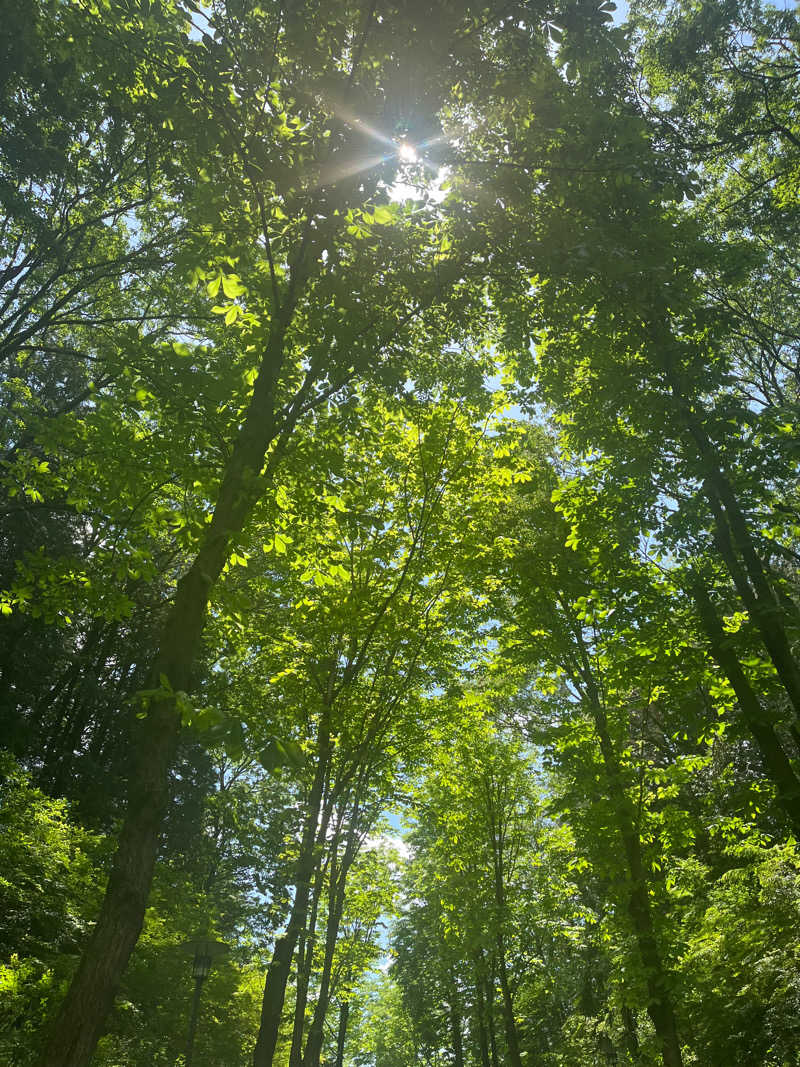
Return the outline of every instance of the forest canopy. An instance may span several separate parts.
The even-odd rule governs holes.
[[[0,0],[0,940],[0,1060],[18,1067],[650,1067],[792,1067],[800,1064],[800,280],[800,23],[796,10],[740,0],[509,0]]]

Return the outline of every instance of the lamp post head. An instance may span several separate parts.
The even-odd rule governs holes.
[[[207,977],[211,969],[212,960],[210,956],[199,951],[196,951],[193,962],[192,971],[193,977],[203,979]]]
[[[192,976],[196,979],[201,981],[208,977],[215,957],[220,957],[226,954],[229,950],[228,946],[222,942],[206,937],[197,937],[183,943],[181,947],[186,954],[192,956]]]

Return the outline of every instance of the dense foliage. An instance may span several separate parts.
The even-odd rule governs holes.
[[[800,496],[800,303],[800,23],[796,14],[750,0],[633,0],[623,22],[608,0],[293,0],[4,0],[0,61],[0,1058],[19,1067],[212,1067],[567,1067],[595,1065],[800,1065]]]

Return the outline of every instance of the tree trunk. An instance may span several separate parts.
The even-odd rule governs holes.
[[[325,943],[325,951],[319,989],[308,1039],[303,1060],[303,1067],[318,1067],[324,1039],[324,1025],[330,1001],[330,988],[334,957],[340,924],[345,902],[346,880],[357,851],[358,835],[355,826],[351,825],[347,835],[341,868],[337,873],[336,854],[332,858],[330,872],[329,899]],[[338,848],[335,841],[334,848]]]
[[[766,768],[777,789],[779,802],[789,817],[795,835],[800,836],[800,782],[775,730],[766,719],[759,701],[736,655],[728,644],[715,610],[703,583],[697,577],[692,584],[692,592],[709,644],[712,656],[727,677],[734,691],[745,721],[759,748]]]
[[[649,1000],[647,1010],[661,1045],[663,1067],[682,1067],[682,1056],[666,973],[662,962],[653,924],[639,836],[625,791],[621,771],[608,727],[606,714],[592,681],[590,685],[590,701],[606,774],[615,804],[618,824],[628,867],[629,881],[628,911],[645,973]]]
[[[495,999],[495,971],[494,960],[492,959],[491,973],[487,976],[486,985],[487,1019],[490,1047],[491,1067],[499,1067],[499,1061],[497,1045],[497,1040],[494,1005]]]
[[[350,1000],[345,1000],[340,1004],[339,1013],[339,1019],[337,1037],[337,1050],[335,1063],[335,1067],[343,1067],[350,1008]]]
[[[100,914],[38,1062],[40,1067],[85,1067],[89,1063],[120,980],[139,935],[147,905],[162,824],[169,799],[169,774],[178,738],[181,719],[173,696],[154,699],[133,732],[132,771],[129,781],[126,814]],[[223,475],[212,520],[193,564],[178,583],[174,600],[164,625],[160,645],[147,687],[159,690],[163,676],[174,691],[187,691],[205,620],[210,593],[227,560],[231,539],[241,531],[260,493],[259,476],[269,445],[276,435],[272,394],[281,363],[290,307],[275,322],[255,385],[247,416]]]
[[[784,623],[784,612],[770,582],[767,570],[759,555],[747,523],[727,473],[723,469],[705,429],[685,394],[680,376],[670,355],[665,353],[663,361],[666,376],[681,418],[695,445],[704,479],[706,494],[716,525],[718,548],[737,590],[760,633],[767,652],[792,704],[796,717],[800,720],[800,670],[793,654]],[[741,564],[735,555],[738,549]]]
[[[299,938],[298,951],[296,994],[293,1032],[289,1060],[289,1067],[301,1067],[303,1056],[303,1041],[305,1029],[305,1016],[308,999],[308,991],[316,941],[316,928],[319,902],[322,888],[321,873],[318,868],[315,877],[309,919],[306,927]]]
[[[627,1005],[623,1005],[621,1009],[621,1014],[625,1035],[625,1047],[631,1062],[635,1065],[640,1064],[641,1053],[638,1036],[636,1021],[634,1014]]]
[[[449,1012],[453,1052],[453,1061],[454,1067],[464,1067],[463,1039],[462,1030],[462,1019],[458,1001],[458,997],[455,987],[454,981],[451,981]]]
[[[486,799],[490,838],[489,844],[492,852],[496,932],[495,941],[497,954],[496,959],[502,997],[504,1026],[509,1060],[512,1067],[522,1067],[518,1036],[513,1007],[513,999],[508,980],[505,941],[503,930],[506,916],[504,846],[504,830],[500,822],[501,815],[495,809],[491,787],[487,779],[486,788]]]
[[[522,1061],[516,1024],[514,1016],[513,1000],[508,979],[504,938],[502,932],[498,931],[496,939],[497,949],[498,975],[501,989],[504,1026],[510,1067],[522,1067]]]
[[[476,1017],[481,1067],[490,1067],[489,1044],[486,1014],[486,999],[484,995],[484,978],[481,965],[481,956],[476,953],[475,960],[475,1013]]]
[[[303,830],[295,877],[295,893],[286,932],[277,940],[267,974],[258,1036],[253,1056],[253,1067],[271,1067],[278,1039],[291,964],[300,934],[306,924],[312,876],[318,857],[319,826],[321,814],[324,785],[327,775],[330,752],[330,708],[326,701],[320,721],[318,758],[308,802],[308,812]],[[323,819],[323,826],[327,826],[327,820]]]

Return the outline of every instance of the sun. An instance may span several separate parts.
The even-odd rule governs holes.
[[[418,155],[414,146],[407,142],[401,142],[398,147],[397,154],[400,160],[405,163],[413,163],[418,161]]]

